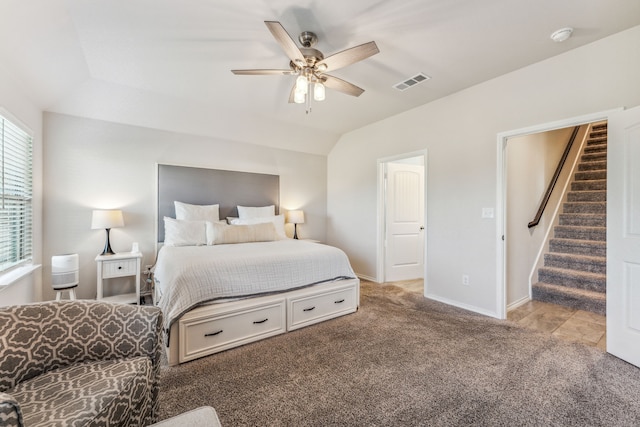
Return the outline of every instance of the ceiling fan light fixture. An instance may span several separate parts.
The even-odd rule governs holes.
[[[306,98],[306,94],[300,91],[296,90],[294,92],[294,103],[298,104],[302,104],[305,102]]]
[[[297,93],[301,93],[302,95],[306,95],[308,91],[308,82],[307,78],[303,75],[301,75],[297,77],[295,91],[297,95]]]
[[[565,41],[572,36],[573,28],[569,27],[565,27],[558,30],[557,30],[551,34],[550,38],[555,42],[559,43]]]
[[[325,100],[325,85],[320,82],[316,82],[314,85],[314,100],[317,101],[321,101]]]

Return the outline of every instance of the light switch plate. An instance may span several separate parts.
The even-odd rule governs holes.
[[[482,218],[494,218],[494,208],[482,208]]]

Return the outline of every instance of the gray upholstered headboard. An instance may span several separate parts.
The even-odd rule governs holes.
[[[276,205],[276,215],[279,211],[279,175],[274,175],[211,169],[158,164],[157,171],[157,188],[158,192],[157,223],[158,242],[164,242],[164,216],[175,218],[174,201],[200,205],[219,204],[220,219],[237,216],[237,206],[257,206]]]

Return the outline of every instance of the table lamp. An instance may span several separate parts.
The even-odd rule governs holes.
[[[101,255],[113,255],[114,253],[111,248],[110,243],[110,229],[124,226],[123,216],[121,210],[93,210],[91,228],[94,229],[106,229],[106,241],[104,249]]]
[[[294,239],[298,239],[297,232],[297,224],[302,224],[305,222],[304,213],[302,210],[291,210],[293,211],[289,211],[287,216],[288,218],[288,222],[294,224],[294,233],[293,237]]]

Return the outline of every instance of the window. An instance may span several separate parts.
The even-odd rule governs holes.
[[[0,114],[0,272],[4,271],[30,260],[32,255],[32,137],[19,127]]]

